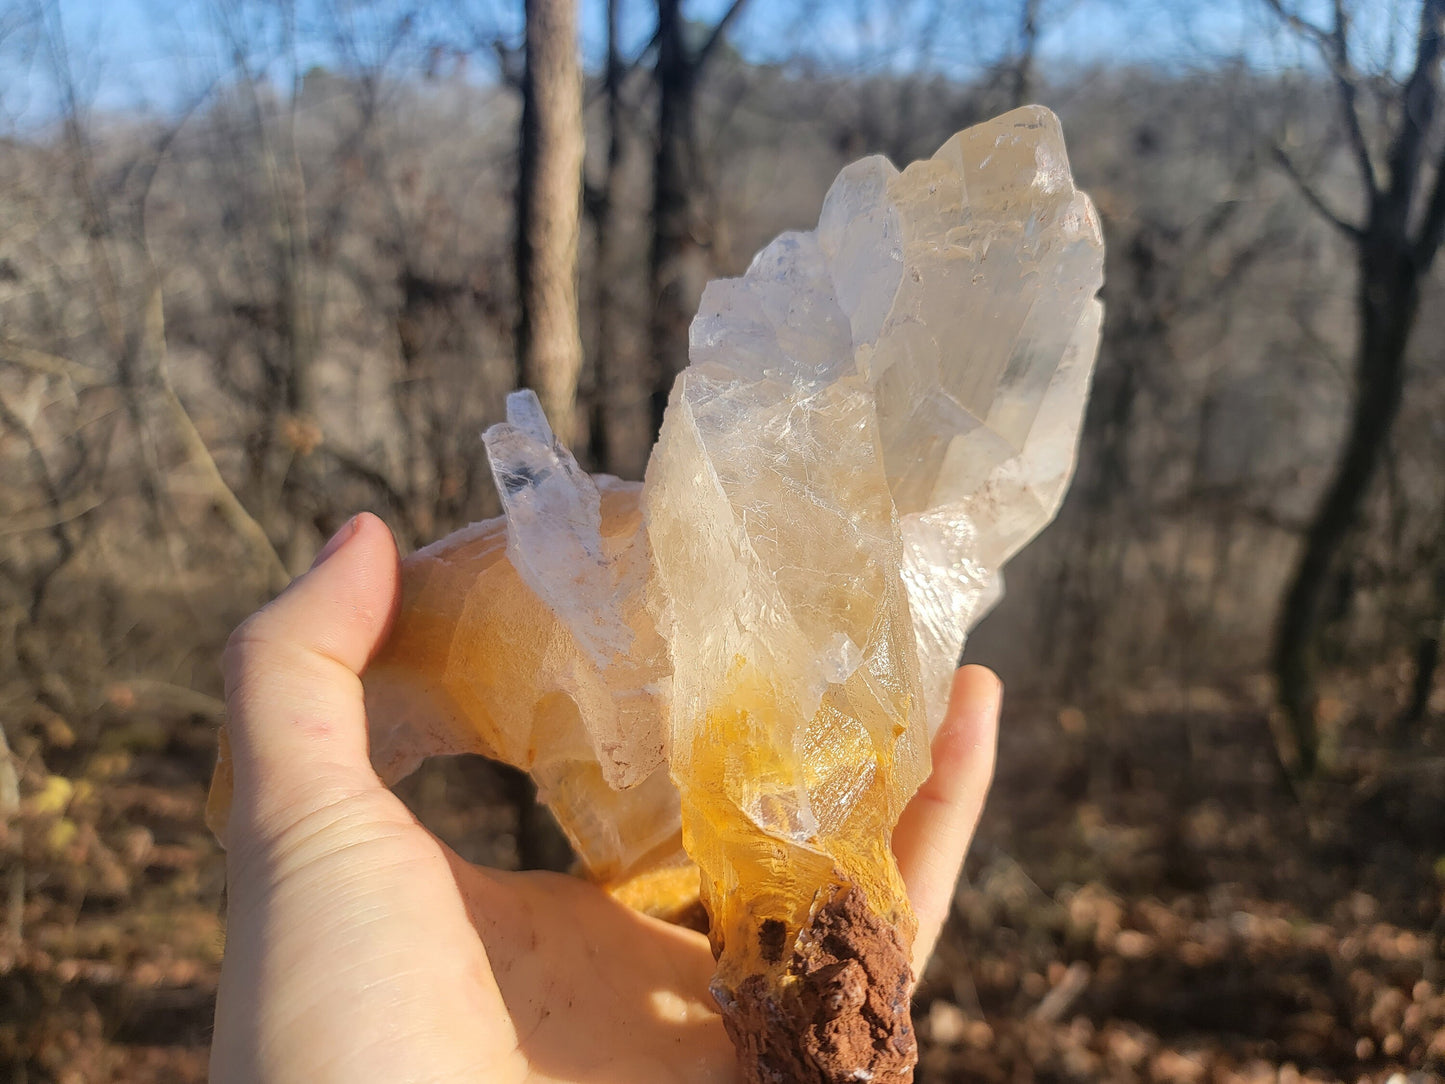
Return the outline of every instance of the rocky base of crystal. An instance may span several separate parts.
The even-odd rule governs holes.
[[[737,1049],[746,1084],[842,1084],[867,1080],[873,1084],[906,1084],[913,1081],[918,1049],[911,1021],[911,946],[901,940],[896,926],[873,912],[858,889],[841,883],[817,905],[785,962],[785,928],[777,920],[764,921],[756,934],[762,956],[785,966],[767,975],[749,974],[731,991],[715,980],[714,989],[728,1033]]]

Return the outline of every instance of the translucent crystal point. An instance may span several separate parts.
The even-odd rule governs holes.
[[[653,673],[631,658],[600,668],[580,642],[574,626],[579,610],[551,605],[532,588],[520,568],[535,574],[537,563],[514,564],[510,553],[517,534],[505,516],[473,525],[405,558],[402,567],[402,603],[393,632],[364,677],[373,764],[388,783],[404,777],[429,755],[477,752],[529,771],[592,876],[606,882],[633,875],[644,858],[652,865],[682,860],[678,800],[662,757],[665,675],[656,686],[631,684]],[[604,558],[623,554],[649,568],[639,509],[640,486],[597,475],[594,490],[599,516],[587,527]],[[626,765],[656,765],[628,790],[611,786],[607,773],[613,766],[589,724],[619,716],[618,700],[640,721],[621,760]],[[649,621],[631,628],[632,643],[658,642]]]
[[[607,783],[618,790],[634,786],[665,762],[667,732],[660,722],[657,698],[664,693],[668,675],[664,647],[644,603],[650,568],[646,543],[634,533],[611,539],[604,537],[599,486],[554,437],[535,394],[526,389],[507,396],[507,421],[488,428],[484,438],[507,526],[507,557],[521,578],[570,635],[576,654],[556,670],[557,689],[575,705]]]

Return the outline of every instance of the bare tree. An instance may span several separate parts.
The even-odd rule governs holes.
[[[41,13],[43,49],[58,92],[70,185],[83,219],[88,270],[115,386],[123,397],[140,461],[139,484],[158,533],[172,537],[163,503],[168,483],[156,449],[162,440],[175,443],[217,512],[252,554],[264,582],[277,591],[287,582],[286,570],[265,531],[224,479],[211,453],[173,387],[169,367],[160,276],[146,242],[146,219],[149,190],[189,111],[183,111],[178,121],[159,130],[142,156],[111,183],[115,191],[103,191],[90,113],[80,93],[78,78],[58,9],[46,8]],[[99,381],[83,376],[84,368],[56,357],[70,380],[94,387]],[[20,364],[34,361],[37,351],[6,350],[4,359]],[[140,273],[126,275],[127,264]]]
[[[708,274],[706,252],[705,178],[702,171],[696,127],[699,86],[706,69],[748,0],[733,0],[717,23],[707,29],[699,45],[690,44],[689,23],[683,16],[681,0],[658,0],[654,78],[657,94],[657,138],[654,162],[651,246],[649,264],[652,309],[650,332],[654,377],[652,391],[652,430],[658,430],[674,376],[686,364],[688,328]]]
[[[1407,351],[1420,306],[1421,291],[1445,237],[1445,155],[1439,150],[1437,121],[1442,99],[1442,61],[1445,57],[1445,0],[1421,0],[1413,60],[1404,80],[1394,80],[1389,69],[1368,76],[1357,68],[1350,12],[1345,0],[1332,0],[1332,23],[1322,26],[1279,0],[1264,0],[1286,27],[1316,49],[1327,67],[1352,159],[1364,194],[1362,214],[1355,221],[1337,211],[1281,147],[1276,157],[1313,209],[1349,240],[1354,252],[1358,325],[1354,356],[1354,398],[1348,432],[1332,476],[1310,524],[1278,617],[1273,658],[1280,704],[1297,745],[1298,771],[1307,777],[1318,766],[1319,736],[1315,715],[1318,637],[1332,574],[1361,512],[1400,408],[1405,381]],[[1367,89],[1392,94],[1382,140],[1372,140],[1361,98]]]
[[[581,205],[584,138],[582,120],[582,82],[578,52],[576,0],[527,0],[518,208],[516,259],[520,306],[516,340],[520,381],[536,390],[556,435],[574,446],[585,437],[582,417],[577,408],[577,390],[582,361],[576,277]]]

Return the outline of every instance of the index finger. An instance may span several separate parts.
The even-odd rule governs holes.
[[[914,972],[919,976],[932,951],[949,910],[961,867],[981,815],[994,771],[998,723],[1003,686],[992,670],[971,664],[960,669],[955,674],[947,713],[932,743],[933,770],[905,809],[894,832],[893,849],[919,924],[914,946]]]

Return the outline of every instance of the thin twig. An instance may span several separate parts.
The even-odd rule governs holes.
[[[101,371],[52,353],[5,340],[0,340],[0,360],[35,371],[66,378],[79,387],[96,387],[110,382]]]
[[[734,0],[729,8],[713,27],[707,38],[698,50],[692,63],[700,69],[708,60],[722,40],[730,26],[742,12],[748,0]]]
[[[1330,207],[1308,179],[1303,174],[1293,160],[1282,147],[1275,145],[1271,148],[1273,157],[1306,201],[1323,218],[1352,241],[1359,241],[1363,235],[1361,228],[1348,221]]]
[[[50,530],[58,526],[74,521],[105,503],[106,498],[100,494],[90,493],[75,496],[59,504],[24,512],[10,513],[0,528],[0,536],[28,533],[41,530]]]

